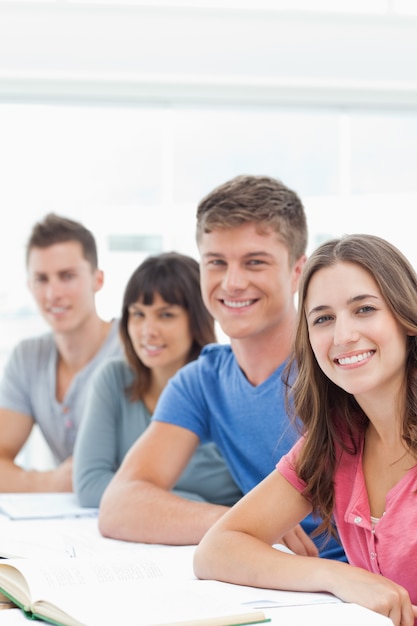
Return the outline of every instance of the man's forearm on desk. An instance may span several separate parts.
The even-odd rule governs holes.
[[[142,481],[136,481],[125,484],[111,484],[104,494],[100,505],[99,518],[99,530],[105,536],[120,540],[150,543],[157,543],[173,545],[196,545],[212,525],[218,519],[227,511],[229,507],[208,503],[197,502],[185,499],[149,483]]]
[[[72,458],[67,459],[55,469],[43,471],[25,469],[17,465],[11,459],[0,458],[0,492],[23,492],[27,493],[36,492],[72,492]]]

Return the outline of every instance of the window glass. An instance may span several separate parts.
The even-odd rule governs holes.
[[[161,126],[158,112],[139,108],[100,107],[51,105],[1,104],[0,109],[0,133],[2,145],[0,149],[0,166],[2,173],[1,198],[7,198],[8,204],[22,208],[30,215],[37,215],[48,210],[65,211],[81,211],[81,207],[92,206],[160,203],[162,197],[161,184],[163,157],[164,130]]]
[[[356,194],[381,193],[385,194],[400,193],[417,193],[417,181],[414,165],[417,161],[417,116],[414,112],[401,114],[378,114],[352,115],[351,122],[351,159],[352,193]]]
[[[294,113],[278,110],[204,110],[178,112],[174,121],[174,159],[175,201],[182,202],[200,198],[221,182],[241,173],[264,174],[280,178],[287,184],[302,194],[337,194],[339,180],[338,157],[339,143],[337,114],[300,112]]]

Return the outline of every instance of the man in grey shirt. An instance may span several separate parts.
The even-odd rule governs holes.
[[[23,340],[14,349],[5,367],[0,387],[0,492],[50,492],[72,491],[72,452],[90,377],[102,360],[123,354],[118,334],[118,321],[104,321],[97,313],[95,297],[103,284],[103,272],[98,267],[96,242],[91,232],[80,223],[54,214],[50,214],[34,225],[27,244],[26,255],[29,288],[43,317],[52,330],[41,336]],[[28,439],[35,423],[39,427],[56,461],[56,466],[53,470],[41,471],[22,468],[14,461]]]

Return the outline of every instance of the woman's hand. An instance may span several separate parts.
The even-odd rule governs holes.
[[[395,626],[414,626],[417,618],[417,607],[412,604],[408,593],[405,588],[384,577],[347,564],[344,572],[337,580],[335,587],[331,589],[333,593],[346,602],[354,602],[390,618]]]

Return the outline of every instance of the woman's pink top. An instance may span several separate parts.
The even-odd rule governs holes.
[[[353,455],[343,451],[334,476],[335,498],[334,520],[343,546],[350,564],[382,575],[401,585],[407,589],[413,604],[417,604],[417,466],[412,467],[395,486],[387,494],[384,515],[373,525],[371,518],[367,493],[362,466],[362,447],[360,453]],[[277,463],[277,469],[298,491],[302,491],[305,485],[296,475],[294,467],[299,448],[303,443],[302,437],[288,453]]]

